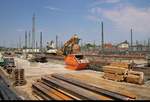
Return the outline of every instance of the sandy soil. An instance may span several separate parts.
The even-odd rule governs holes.
[[[32,82],[33,84],[35,80],[36,82],[36,80],[41,78],[41,76],[47,75],[55,73],[72,73],[76,72],[80,73],[84,72],[82,73],[89,71],[90,73],[95,72],[90,70],[76,71],[70,70],[65,68],[65,64],[64,63],[59,61],[49,60],[49,62],[45,63],[33,63],[33,62],[31,63],[26,60],[18,58],[15,58],[15,60],[17,68],[23,68],[25,71],[25,79],[26,77],[27,84],[23,86],[19,86],[15,87],[18,92],[23,95],[26,100],[29,100],[27,99],[32,100],[37,100],[37,96],[36,98],[32,93]],[[145,61],[139,60],[134,62],[141,63],[145,63]],[[150,86],[150,82],[146,82],[148,83],[145,83],[146,86]],[[103,75],[103,72],[99,73],[99,74]],[[127,85],[131,83],[126,83]]]
[[[48,75],[54,73],[66,73],[75,72],[77,71],[70,70],[65,68],[65,65],[61,62],[62,63],[55,61],[44,63],[32,63],[34,62],[30,63],[29,61],[23,59],[17,58],[15,58],[15,61],[17,68],[23,68],[25,71],[25,78],[27,82],[27,84],[23,86],[18,86],[14,88],[20,92],[18,93],[23,93],[23,96],[28,99],[30,100],[30,99],[34,100],[38,99],[32,94],[32,88],[31,90],[32,84],[32,83],[38,79],[42,78],[41,77],[41,76]]]

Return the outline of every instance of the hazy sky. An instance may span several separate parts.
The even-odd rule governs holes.
[[[15,46],[18,41],[20,36],[23,44],[24,44],[24,36],[25,30],[30,31],[32,28],[32,17],[34,12],[36,16],[36,36],[39,41],[39,35],[42,30],[43,34],[43,38],[46,44],[46,41],[55,40],[55,36],[58,35],[60,41],[64,41],[70,38],[74,33],[78,34],[80,38],[82,38],[84,42],[93,42],[100,43],[101,37],[101,26],[100,22],[103,21],[104,23],[104,36],[105,42],[110,42],[115,43],[120,42],[126,40],[130,41],[130,28],[133,28],[133,39],[142,41],[143,40],[147,40],[150,36],[150,0],[0,0],[0,45],[4,45]]]

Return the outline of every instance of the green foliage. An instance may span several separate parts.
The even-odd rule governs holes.
[[[88,50],[96,48],[96,45],[94,44],[88,43],[82,46],[83,51],[84,50],[87,49]]]

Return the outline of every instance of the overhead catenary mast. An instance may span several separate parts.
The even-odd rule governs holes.
[[[40,32],[40,49],[42,53],[42,46],[43,48],[42,39],[42,32]]]
[[[133,31],[131,27],[131,52],[133,50],[132,45],[133,47],[133,34],[132,36]]]
[[[103,22],[101,22],[101,28],[102,26],[101,31],[102,29],[101,34],[101,47],[102,51],[101,49],[103,55],[104,51],[104,39],[103,26]]]
[[[36,40],[36,46],[35,47],[37,52],[38,46],[38,42]]]
[[[21,37],[19,35],[19,47],[21,50]]]
[[[32,48],[35,49],[35,14],[34,12],[32,19]]]
[[[25,48],[27,48],[27,31],[25,31]]]
[[[150,37],[148,40],[148,51],[150,51]]]
[[[58,47],[58,36],[56,34],[56,50]]]
[[[29,30],[28,35],[28,47],[31,48],[31,34]]]

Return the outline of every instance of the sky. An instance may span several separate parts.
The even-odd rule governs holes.
[[[81,38],[83,43],[88,42],[99,44],[101,43],[101,23],[103,20],[104,26],[104,37],[105,43],[111,43],[116,44],[123,41],[128,40],[130,43],[130,29],[133,28],[133,37],[134,43],[137,39],[142,42],[145,40],[147,41],[150,36],[150,0],[0,0],[0,46],[4,45],[9,47],[16,46],[19,41],[19,37],[21,40],[23,46],[24,40],[25,31],[30,32],[32,29],[32,17],[34,12],[36,16],[35,23],[36,36],[36,40],[39,41],[40,33],[41,31],[43,34],[43,41],[45,45],[47,41],[55,40],[56,35],[58,35],[59,42],[63,42],[69,39],[72,35],[77,34]]]

